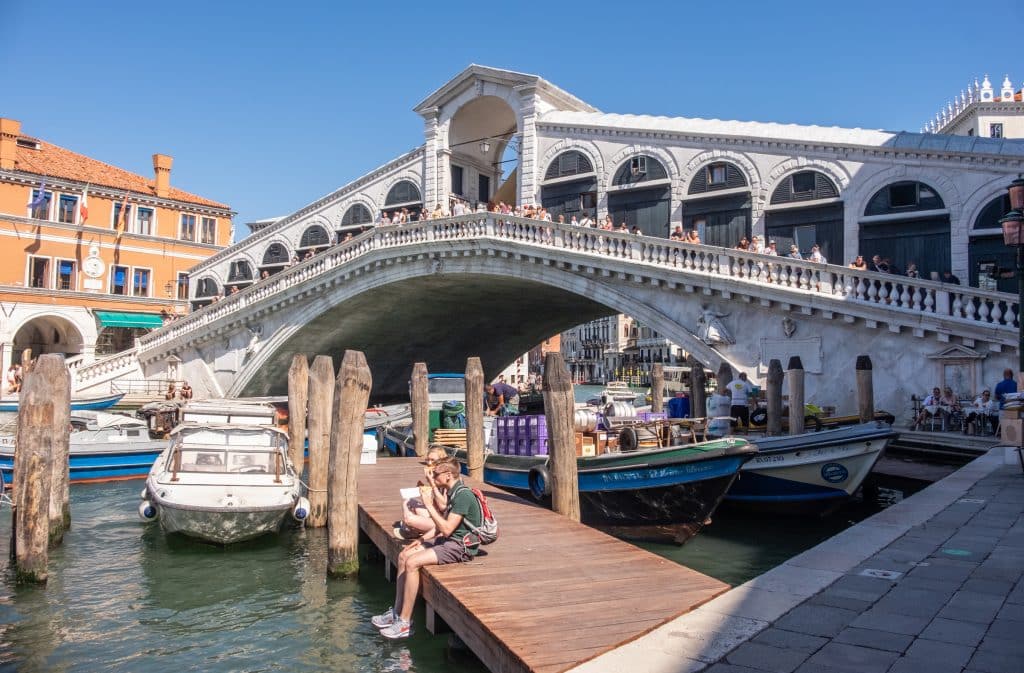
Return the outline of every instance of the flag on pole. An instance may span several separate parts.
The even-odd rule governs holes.
[[[79,208],[79,224],[85,224],[88,216],[88,206],[87,202],[88,190],[88,183],[83,190]]]
[[[128,209],[128,194],[126,193],[122,202],[118,219],[115,223],[115,229],[117,230],[116,239],[119,240],[127,228],[128,221],[127,217]]]
[[[33,210],[46,204],[46,200],[45,185],[46,187],[45,176],[42,180],[36,196],[31,199],[27,206],[29,208]]]

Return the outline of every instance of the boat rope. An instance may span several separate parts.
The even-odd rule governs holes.
[[[306,483],[300,479],[298,479],[299,483],[307,489],[307,492],[313,492],[326,493],[329,489],[313,489]]]

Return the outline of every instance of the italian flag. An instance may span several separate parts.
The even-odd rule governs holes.
[[[88,212],[87,195],[88,197],[88,183],[83,190],[79,208],[79,224],[85,224],[87,220]]]

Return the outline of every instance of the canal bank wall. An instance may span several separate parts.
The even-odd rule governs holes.
[[[760,671],[877,671],[881,672],[969,670],[999,672],[1024,671],[1024,645],[1018,640],[1024,616],[1024,569],[1019,560],[1024,552],[1024,477],[1014,455],[1004,447],[997,447],[942,480],[636,640],[572,669],[574,673],[697,673],[756,673]]]

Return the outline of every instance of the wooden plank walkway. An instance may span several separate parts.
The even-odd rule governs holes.
[[[501,537],[473,562],[425,569],[421,591],[428,608],[428,623],[443,620],[494,673],[554,673],[566,670],[632,640],[689,611],[729,589],[726,584],[566,518],[486,484],[482,488],[501,526]],[[403,544],[393,536],[392,528],[401,511],[399,488],[413,486],[422,473],[422,465],[416,458],[386,458],[373,465],[361,465],[359,475],[360,527],[393,566]],[[414,625],[435,631],[433,623]]]

